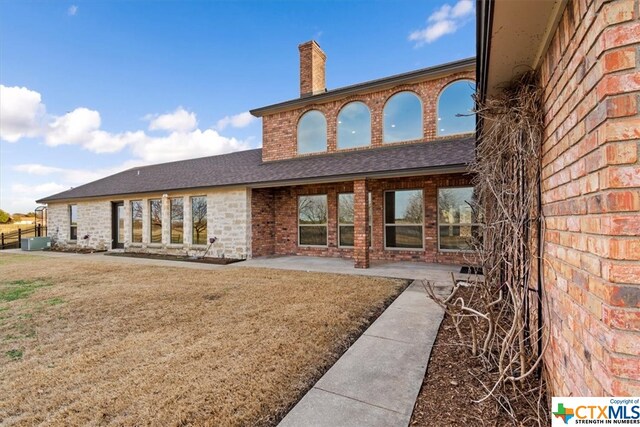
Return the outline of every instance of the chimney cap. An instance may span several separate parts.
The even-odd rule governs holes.
[[[313,48],[315,47],[319,53],[323,56],[324,59],[326,59],[326,55],[324,51],[322,49],[318,42],[312,39],[306,42],[302,43],[298,45],[298,49],[301,50],[307,47],[307,46],[311,46]]]

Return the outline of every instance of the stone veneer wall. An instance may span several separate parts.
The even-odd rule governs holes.
[[[437,188],[442,187],[469,186],[471,178],[468,174],[451,174],[376,180],[367,180],[368,190],[372,192],[373,225],[372,242],[369,254],[371,260],[419,261],[460,264],[469,264],[469,254],[461,252],[438,252],[437,219]],[[253,256],[278,255],[306,255],[353,258],[354,248],[338,248],[337,221],[337,197],[340,192],[353,192],[353,181],[330,184],[318,184],[278,188],[252,189],[252,238]],[[383,204],[384,190],[422,189],[424,198],[424,250],[410,250],[384,249],[384,211]],[[298,247],[297,199],[298,195],[327,194],[328,204],[328,247]]]
[[[111,250],[111,201],[123,201],[125,210],[125,251],[130,252],[185,254],[201,253],[207,246],[193,245],[191,233],[191,196],[207,196],[207,238],[217,237],[217,241],[208,252],[209,256],[236,258],[246,258],[250,256],[250,223],[247,219],[250,215],[250,191],[243,188],[185,192],[178,193],[168,192],[168,197],[164,198],[159,194],[140,197],[114,198],[107,200],[83,201],[64,203],[49,203],[48,208],[48,232],[58,245],[65,248],[84,247],[100,250]],[[184,197],[184,242],[180,244],[170,244],[170,198]],[[150,243],[149,199],[163,199],[163,222],[162,243]],[[131,201],[141,200],[143,204],[143,228],[142,243],[131,243]],[[78,204],[78,242],[69,241],[69,204]],[[89,239],[83,240],[83,235],[89,235]]]
[[[544,92],[545,125],[542,166],[543,211],[545,216],[544,281],[550,316],[546,321],[552,344],[545,355],[553,395],[575,396],[606,395],[640,395],[640,208],[640,166],[638,162],[640,73],[639,63],[640,27],[638,0],[571,0],[567,5],[541,66],[541,86]]]
[[[69,239],[70,235],[70,212],[69,208],[70,204],[55,203],[49,204],[47,210],[47,233],[57,245],[64,247],[72,245],[79,248],[93,248],[99,250],[105,250],[111,247],[111,205],[109,201],[96,201],[92,202],[77,202],[78,209],[77,228],[78,241],[74,242]],[[90,236],[87,240],[82,238],[86,235]]]
[[[425,141],[440,139],[436,137],[437,108],[438,98],[443,88],[453,81],[462,79],[475,80],[475,71],[467,71],[413,84],[400,85],[390,89],[347,97],[339,100],[305,106],[305,107],[267,115],[263,117],[263,144],[262,153],[264,161],[280,160],[297,157],[297,123],[305,112],[315,109],[324,113],[327,123],[327,153],[367,149],[386,145],[394,145],[415,142],[409,141],[390,144],[383,144],[383,109],[386,102],[390,97],[399,92],[408,90],[417,93],[422,100],[423,108],[423,128]],[[342,107],[351,101],[361,101],[369,107],[371,114],[371,146],[338,150],[336,145],[337,141],[337,116]],[[319,153],[306,155],[317,155]]]

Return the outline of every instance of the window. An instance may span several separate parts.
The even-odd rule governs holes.
[[[437,136],[443,136],[474,132],[475,130],[475,115],[473,114],[474,104],[473,95],[475,92],[475,82],[468,80],[460,80],[452,83],[445,87],[441,93],[438,101],[437,122]]]
[[[388,248],[403,248],[418,249],[423,247],[423,194],[422,190],[404,190],[400,191],[389,191],[385,193],[385,246]]]
[[[196,245],[207,245],[207,201],[205,196],[191,197],[192,225],[192,243]]]
[[[342,108],[338,116],[337,148],[341,149],[365,146],[369,145],[371,140],[371,120],[369,108],[363,102],[351,102]]]
[[[298,200],[299,245],[308,246],[327,246],[327,195],[311,195],[309,196],[300,196]]]
[[[77,224],[78,212],[77,205],[69,205],[69,216],[70,220],[69,239],[72,240],[77,240]]]
[[[143,206],[142,201],[132,201],[131,204],[132,226],[132,243],[142,243],[142,236],[143,210]]]
[[[354,247],[354,193],[342,193],[338,195],[338,232],[339,246],[346,247]],[[369,221],[369,242],[372,246],[372,217],[371,192],[368,193]]]
[[[386,103],[383,114],[384,118],[383,122],[384,130],[383,142],[388,143],[394,142],[415,140],[423,138],[423,123],[422,104],[420,98],[412,92],[405,91],[393,95]]]
[[[171,214],[170,229],[170,243],[175,244],[179,244],[183,243],[183,232],[184,210],[184,202],[183,198],[171,198],[170,201],[170,210]]]
[[[302,154],[327,151],[327,126],[325,117],[322,112],[315,110],[311,110],[303,115],[298,124],[297,138],[298,146],[298,154]]]
[[[472,250],[472,245],[474,237],[479,235],[481,228],[472,209],[472,203],[474,195],[473,187],[465,187],[461,188],[440,188],[438,191],[438,216],[439,238],[439,250],[467,251]]]
[[[150,208],[150,243],[162,243],[162,200],[160,199],[149,200]]]

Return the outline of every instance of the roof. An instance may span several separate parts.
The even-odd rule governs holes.
[[[416,172],[462,169],[474,158],[474,138],[468,135],[459,138],[330,154],[316,155],[278,161],[262,162],[262,149],[256,149],[220,155],[133,168],[39,200],[38,203],[75,199],[203,188],[233,186],[271,186],[310,182],[326,181],[359,176],[367,177],[399,175]]]
[[[306,96],[283,102],[251,110],[250,113],[257,117],[302,106],[321,102],[325,102],[354,94],[376,90],[414,82],[436,77],[454,72],[468,70],[474,68],[476,63],[475,57],[464,59],[387,77],[335,89],[311,96]]]

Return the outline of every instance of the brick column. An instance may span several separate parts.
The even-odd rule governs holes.
[[[354,252],[355,268],[369,268],[369,235],[368,230],[369,226],[368,203],[368,188],[366,179],[354,180]]]

